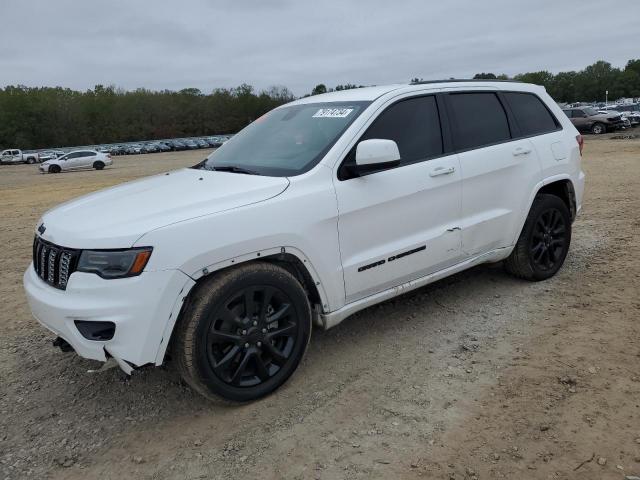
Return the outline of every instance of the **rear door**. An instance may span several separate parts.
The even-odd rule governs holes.
[[[572,122],[577,129],[581,130],[585,130],[589,128],[589,121],[588,117],[584,111],[580,109],[571,109],[571,118]]]
[[[561,124],[539,96],[531,92],[502,92],[501,96],[505,99],[515,121],[518,136],[529,139],[539,159],[545,177],[547,177],[566,172],[570,161],[570,151],[575,145],[575,139],[571,136],[567,137],[564,133]],[[548,101],[553,101],[548,95],[544,95]]]
[[[465,255],[476,255],[485,253],[497,248],[511,246],[513,232],[520,228],[523,210],[526,210],[531,191],[530,186],[540,178],[541,167],[531,141],[526,138],[519,138],[509,114],[497,92],[485,91],[469,91],[465,92],[450,92],[445,97],[451,122],[454,147],[458,153],[462,172],[462,244]]]
[[[358,177],[349,175],[347,168],[355,163],[355,144],[340,167],[335,184],[339,212],[338,227],[347,303],[351,302],[459,262],[461,246],[459,224],[461,201],[460,169],[457,157],[445,144],[441,127],[441,106],[434,95],[405,98],[387,106],[358,140],[375,139],[390,139],[397,143],[401,157],[401,165]]]

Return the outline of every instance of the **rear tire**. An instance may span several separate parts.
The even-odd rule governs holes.
[[[592,133],[597,135],[606,133],[607,130],[605,125],[603,123],[597,122],[599,123],[596,123],[592,126],[591,131]]]
[[[51,165],[49,168],[49,173],[60,173],[61,171],[61,167],[58,165]]]
[[[563,264],[569,249],[571,238],[571,218],[569,210],[563,200],[554,195],[540,194],[535,198],[519,238],[514,249],[505,262],[505,267],[508,272],[520,278],[532,281],[541,281],[554,276]]]
[[[281,386],[296,370],[305,352],[311,333],[311,310],[305,290],[293,275],[284,269],[268,263],[251,263],[204,279],[191,293],[175,328],[172,357],[182,378],[195,390],[210,399],[222,398],[234,402],[247,402],[266,396]]]
[[[34,164],[36,161],[34,157],[28,157],[27,160],[27,164]]]
[[[93,163],[93,168],[97,170],[101,170],[104,169],[105,165],[104,163],[100,161],[97,161]]]

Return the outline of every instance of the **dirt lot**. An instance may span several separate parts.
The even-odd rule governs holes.
[[[0,478],[254,478],[331,479],[335,478],[534,479],[619,479],[640,473],[640,140],[587,139],[584,162],[588,183],[583,212],[575,224],[573,242],[566,265],[553,280],[535,284],[515,280],[496,266],[482,266],[360,313],[329,332],[315,332],[305,362],[285,387],[262,401],[239,407],[223,407],[207,403],[178,382],[171,368],[142,370],[129,379],[114,369],[97,375],[85,373],[97,364],[52,348],[52,336],[36,324],[28,311],[21,285],[22,272],[28,266],[34,223],[46,209],[77,195],[142,176],[196,163],[205,153],[160,154],[116,159],[114,169],[41,176],[33,166],[0,166],[0,302]]]

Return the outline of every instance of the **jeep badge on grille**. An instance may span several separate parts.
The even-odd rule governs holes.
[[[42,223],[37,229],[37,230],[41,235],[45,232],[46,228],[44,225],[44,223]]]

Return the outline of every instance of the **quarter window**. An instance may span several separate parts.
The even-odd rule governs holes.
[[[537,135],[550,132],[557,129],[558,125],[555,119],[547,108],[537,96],[529,93],[519,93],[509,92],[504,94],[523,136]]]
[[[401,166],[437,156],[443,154],[443,146],[441,129],[436,101],[434,96],[424,96],[401,101],[387,108],[372,124],[359,141],[370,139],[389,139],[395,141],[400,151]]]
[[[507,117],[503,107],[495,93],[485,92],[475,93],[457,93],[449,95],[449,102],[454,119],[454,140],[457,150],[463,150],[476,148],[509,140],[511,136]]]

